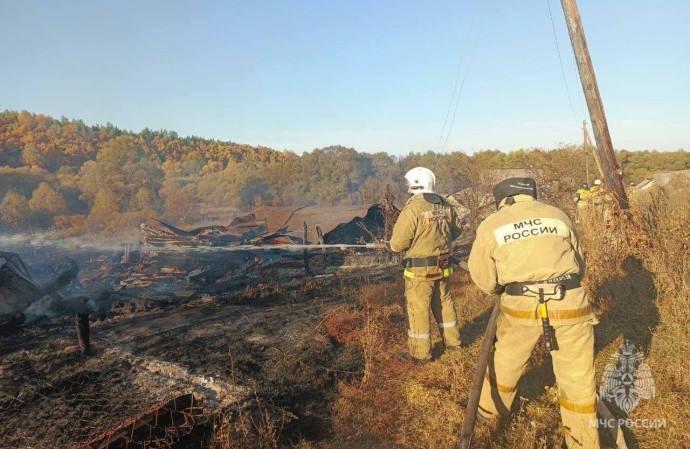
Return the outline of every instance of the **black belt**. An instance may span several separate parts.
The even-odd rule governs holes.
[[[418,268],[434,266],[438,266],[439,256],[429,256],[431,257],[419,258],[406,258],[404,261],[404,268]]]
[[[549,284],[562,285],[565,290],[569,290],[581,287],[581,274],[568,274],[543,281],[534,281],[516,282],[508,283],[505,287],[505,292],[512,296],[523,296],[524,288],[532,285],[545,283]]]

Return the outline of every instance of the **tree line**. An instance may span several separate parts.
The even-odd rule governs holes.
[[[481,151],[470,155],[460,152],[439,153],[429,152],[392,156],[382,152],[371,154],[340,146],[321,148],[302,154],[198,137],[180,137],[174,131],[145,129],[138,133],[122,130],[110,124],[90,126],[80,120],[58,119],[25,111],[0,112],[0,226],[6,229],[54,229],[69,233],[116,233],[137,228],[138,223],[149,217],[159,217],[180,225],[227,220],[231,213],[248,210],[260,204],[283,206],[356,204],[379,202],[388,185],[399,200],[405,199],[404,172],[420,164],[436,171],[438,191],[452,193],[476,184],[488,169],[528,168],[543,177],[547,198],[554,202],[563,201],[586,179],[586,158],[592,173],[595,166],[591,157],[578,146],[563,146],[553,149],[527,149],[506,153],[496,150]],[[629,182],[638,182],[656,172],[690,168],[690,154],[684,151],[666,152],[647,151],[633,152],[621,150],[618,155]]]

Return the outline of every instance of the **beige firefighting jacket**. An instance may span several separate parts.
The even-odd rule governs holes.
[[[486,293],[499,293],[508,282],[543,281],[567,274],[584,274],[584,263],[581,257],[578,238],[572,223],[566,214],[557,208],[538,202],[528,195],[516,195],[514,205],[504,206],[497,212],[486,218],[480,225],[468,261],[470,274],[474,282]],[[584,289],[577,288],[566,291],[564,300],[547,302],[548,312],[552,325],[568,325],[595,319]],[[501,297],[501,311],[504,317],[518,320],[524,324],[540,325],[537,299],[529,296],[512,296],[505,293]]]
[[[405,258],[422,258],[449,254],[451,250],[451,242],[461,235],[461,221],[454,209],[449,203],[437,194],[424,193],[414,195],[408,200],[395,223],[390,241],[390,247],[393,252],[406,251]],[[405,277],[414,280],[435,280],[444,277],[444,272],[437,265],[427,267],[410,267],[405,270]],[[445,276],[450,275],[450,270],[446,270]]]

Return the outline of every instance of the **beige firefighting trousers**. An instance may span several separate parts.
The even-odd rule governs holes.
[[[455,311],[450,291],[449,278],[444,278],[436,281],[420,281],[405,279],[405,292],[409,327],[408,334],[408,349],[411,356],[418,359],[429,359],[431,355],[430,322],[429,309],[431,308],[434,317],[438,325],[446,347],[460,346],[460,338]]]
[[[558,387],[559,402],[563,425],[569,431],[566,441],[569,448],[577,448],[590,449],[599,448],[598,432],[596,422],[596,391],[594,373],[594,345],[593,322],[588,321],[578,324],[555,327],[555,336],[559,349],[551,352],[554,373]],[[481,394],[479,413],[486,417],[494,416],[498,413],[507,414],[515,397],[517,385],[533,349],[543,332],[541,326],[522,325],[518,320],[501,314],[498,319],[495,349],[487,371]]]

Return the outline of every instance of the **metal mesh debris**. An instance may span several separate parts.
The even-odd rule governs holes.
[[[62,375],[76,360],[62,354],[51,361],[49,354],[44,353],[40,356],[27,352],[10,354],[0,367],[0,447],[36,448],[57,447],[88,449],[143,448],[165,448],[176,442],[181,437],[190,433],[193,427],[206,422],[213,408],[206,409],[203,402],[205,387],[186,375],[174,376],[169,372],[152,369],[138,359],[110,354],[111,363],[95,359],[87,361],[88,368]]]
[[[188,435],[196,424],[207,419],[203,411],[202,402],[195,398],[193,394],[184,394],[154,405],[150,409],[95,438],[79,447],[79,449],[117,449],[154,447],[159,448],[170,446],[178,441],[180,436]]]
[[[182,447],[211,428],[218,412],[242,410],[252,401],[248,381],[257,378],[263,383],[254,384],[254,398],[279,396],[276,408],[289,407],[306,416],[318,415],[312,405],[322,400],[313,385],[333,385],[333,371],[321,367],[323,363],[348,366],[341,371],[350,373],[359,368],[357,353],[340,360],[339,350],[326,339],[314,350],[316,365],[308,370],[298,361],[299,370],[283,369],[287,353],[302,354],[311,344],[322,313],[344,299],[336,294],[310,304],[319,284],[343,285],[342,274],[358,278],[360,266],[381,265],[378,252],[330,251],[328,242],[359,243],[377,238],[383,229],[383,217],[374,206],[345,224],[319,222],[309,228],[323,245],[309,257],[313,277],[305,279],[302,253],[265,244],[309,241],[302,221],[299,228],[300,238],[292,237],[284,220],[273,233],[268,231],[268,221],[251,216],[236,219],[225,231],[212,227],[186,231],[161,223],[155,235],[174,238],[178,244],[145,245],[119,252],[78,254],[81,271],[79,290],[96,292],[100,285],[109,287],[107,298],[109,320],[93,325],[94,356],[80,358],[73,331],[74,309],[68,322],[62,313],[21,326],[11,314],[0,318],[0,327],[11,327],[0,349],[0,447],[105,449]],[[9,257],[3,266],[28,278],[25,284],[43,295],[45,288],[57,297],[64,292],[64,284],[78,274],[74,262],[59,272],[47,266],[41,283],[34,282],[19,258]],[[227,243],[233,241],[227,229],[240,230],[235,234],[262,246],[250,250]],[[290,424],[295,435],[305,432],[310,425],[307,419]],[[30,305],[41,303],[44,296]]]

